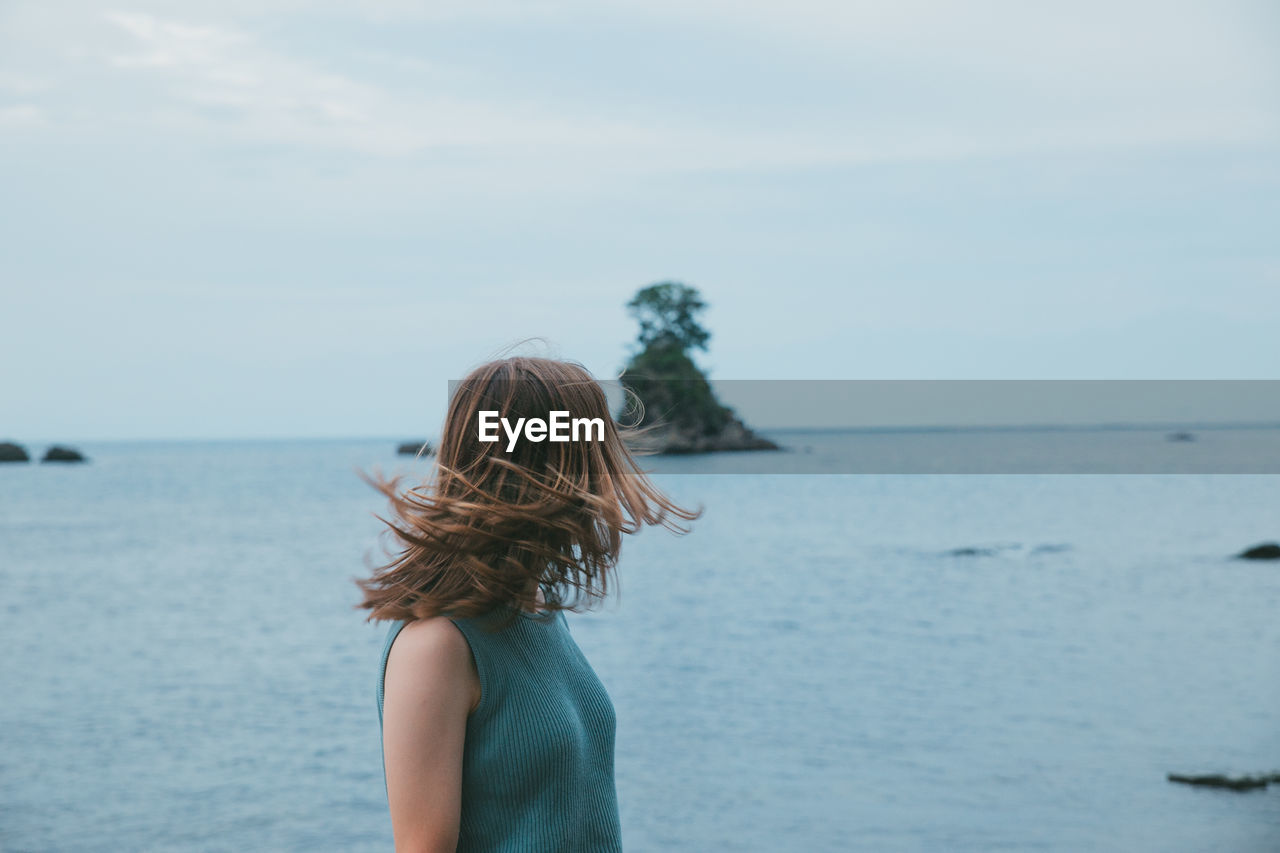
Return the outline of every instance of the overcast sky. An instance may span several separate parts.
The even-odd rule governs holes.
[[[201,0],[108,3],[3,0],[0,24],[0,437],[29,442],[154,437],[434,435],[450,380],[519,338],[544,336],[552,354],[582,361],[600,377],[618,373],[636,331],[623,306],[638,287],[673,278],[701,289],[712,348],[700,361],[717,377],[733,379],[1280,378],[1280,13],[1273,2],[819,2],[600,2]]]

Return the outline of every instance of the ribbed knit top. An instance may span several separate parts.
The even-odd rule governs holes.
[[[479,675],[482,699],[467,720],[464,747],[459,851],[493,853],[500,851],[621,851],[620,826],[614,779],[615,712],[608,693],[570,634],[564,613],[534,615],[521,612],[510,626],[492,631],[498,623],[484,617],[451,619],[468,641]],[[384,644],[377,695],[381,726],[386,664],[394,640],[406,622],[392,622]]]

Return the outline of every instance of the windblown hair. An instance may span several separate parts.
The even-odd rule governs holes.
[[[689,530],[679,522],[696,520],[702,511],[682,509],[655,487],[638,465],[623,439],[628,431],[614,422],[601,386],[578,364],[542,358],[516,357],[485,363],[459,383],[451,399],[432,476],[423,485],[401,490],[401,477],[361,476],[390,500],[392,519],[378,516],[389,528],[399,548],[370,578],[357,580],[370,620],[415,620],[440,615],[468,617],[506,610],[506,625],[520,610],[577,610],[607,595],[624,533],[635,533],[644,525],[660,525],[680,534]],[[571,418],[601,418],[605,439],[560,442],[519,440],[509,453],[501,428],[498,442],[479,441],[479,412],[493,410],[513,423],[518,418],[547,418],[551,411],[568,411]],[[537,601],[539,586],[549,593]]]

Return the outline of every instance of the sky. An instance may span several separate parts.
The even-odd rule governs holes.
[[[450,380],[528,337],[520,351],[576,359],[602,378],[617,376],[637,331],[623,305],[639,287],[673,279],[701,290],[712,340],[699,362],[718,379],[1280,379],[1280,6],[1240,0],[1040,3],[823,0],[587,2],[201,0],[95,3],[72,0],[3,0],[0,24],[0,440],[43,441],[167,438],[431,436],[439,429]]]

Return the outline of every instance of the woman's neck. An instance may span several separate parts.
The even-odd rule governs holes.
[[[539,615],[543,612],[542,607],[547,604],[540,584],[535,587],[535,605],[532,611],[527,610],[526,613],[531,613],[535,615]]]

